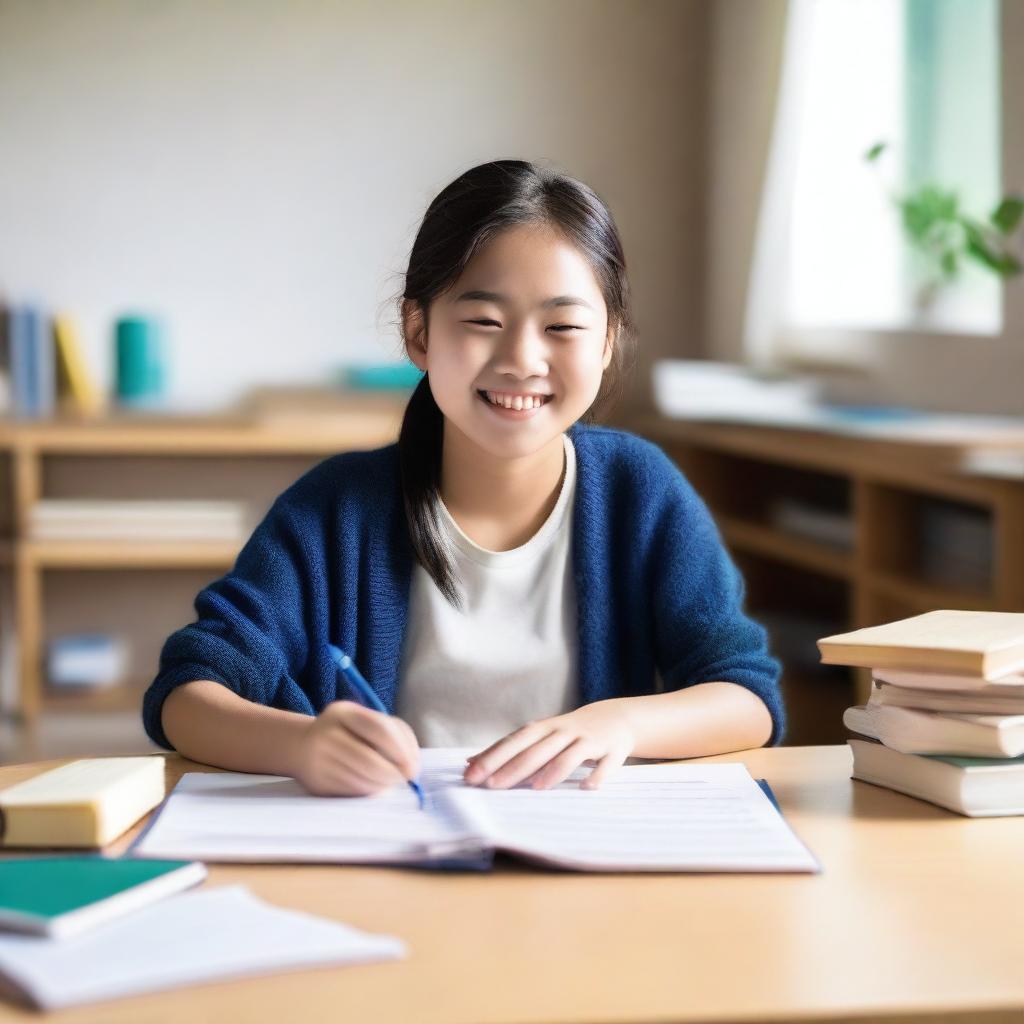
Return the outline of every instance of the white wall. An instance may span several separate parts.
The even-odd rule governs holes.
[[[399,290],[409,248],[429,198],[461,171],[484,160],[511,157],[549,161],[590,183],[610,203],[623,235],[633,280],[646,367],[657,356],[699,350],[706,7],[697,0],[573,0],[313,2],[309,0],[0,0],[0,293],[9,301],[31,299],[78,314],[90,363],[104,384],[111,378],[111,320],[122,311],[146,310],[166,317],[172,349],[171,385],[174,403],[188,407],[234,400],[252,383],[311,381],[344,362],[389,360],[398,352],[388,297]]]

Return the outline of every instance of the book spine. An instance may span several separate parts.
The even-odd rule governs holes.
[[[56,406],[56,380],[55,343],[51,324],[43,314],[37,311],[35,321],[34,344],[36,355],[37,378],[36,382],[37,392],[36,415],[40,417],[52,417]]]
[[[31,384],[32,374],[29,333],[30,327],[30,312],[22,307],[12,309],[10,317],[10,344],[13,402],[14,411],[18,416],[31,416],[32,390]]]

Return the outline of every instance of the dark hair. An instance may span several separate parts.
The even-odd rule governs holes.
[[[578,249],[594,271],[607,307],[609,329],[615,332],[612,360],[604,374],[597,397],[580,419],[589,423],[597,419],[597,411],[619,397],[627,354],[632,358],[635,336],[623,248],[611,214],[603,200],[586,184],[563,174],[521,160],[499,160],[472,167],[444,188],[429,205],[412,247],[400,306],[412,302],[418,309],[422,331],[426,330],[430,302],[453,286],[475,253],[502,230],[519,225],[544,222],[557,230]],[[451,562],[447,554],[437,510],[443,439],[443,415],[433,397],[428,378],[425,374],[407,403],[399,438],[400,475],[409,535],[414,554],[453,607],[463,606]]]

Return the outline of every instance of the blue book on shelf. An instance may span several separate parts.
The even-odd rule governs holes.
[[[33,324],[33,345],[35,354],[36,384],[35,414],[40,417],[50,417],[54,415],[56,406],[57,376],[56,371],[56,345],[51,318],[36,310]]]
[[[35,418],[49,416],[54,413],[56,394],[56,374],[54,342],[47,318],[35,306],[25,305],[11,311],[9,335],[13,410],[17,415]]]
[[[31,310],[24,307],[11,307],[9,321],[9,347],[11,374],[11,395],[13,412],[20,416],[31,416],[34,390],[34,363],[31,340]]]

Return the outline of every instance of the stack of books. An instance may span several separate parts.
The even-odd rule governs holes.
[[[406,952],[405,943],[394,937],[364,932],[336,922],[266,904],[242,886],[196,889],[207,877],[206,865],[196,860],[136,858],[97,852],[36,855],[36,848],[81,848],[95,852],[120,836],[165,797],[165,759],[161,756],[77,760],[0,790],[1,847],[21,848],[16,855],[0,857],[0,992],[47,1010],[221,978],[297,967],[400,959]]]
[[[1024,613],[941,610],[818,640],[822,663],[870,668],[874,684],[867,704],[847,709],[843,722],[852,734],[853,777],[916,797],[968,816],[1024,815]]]

